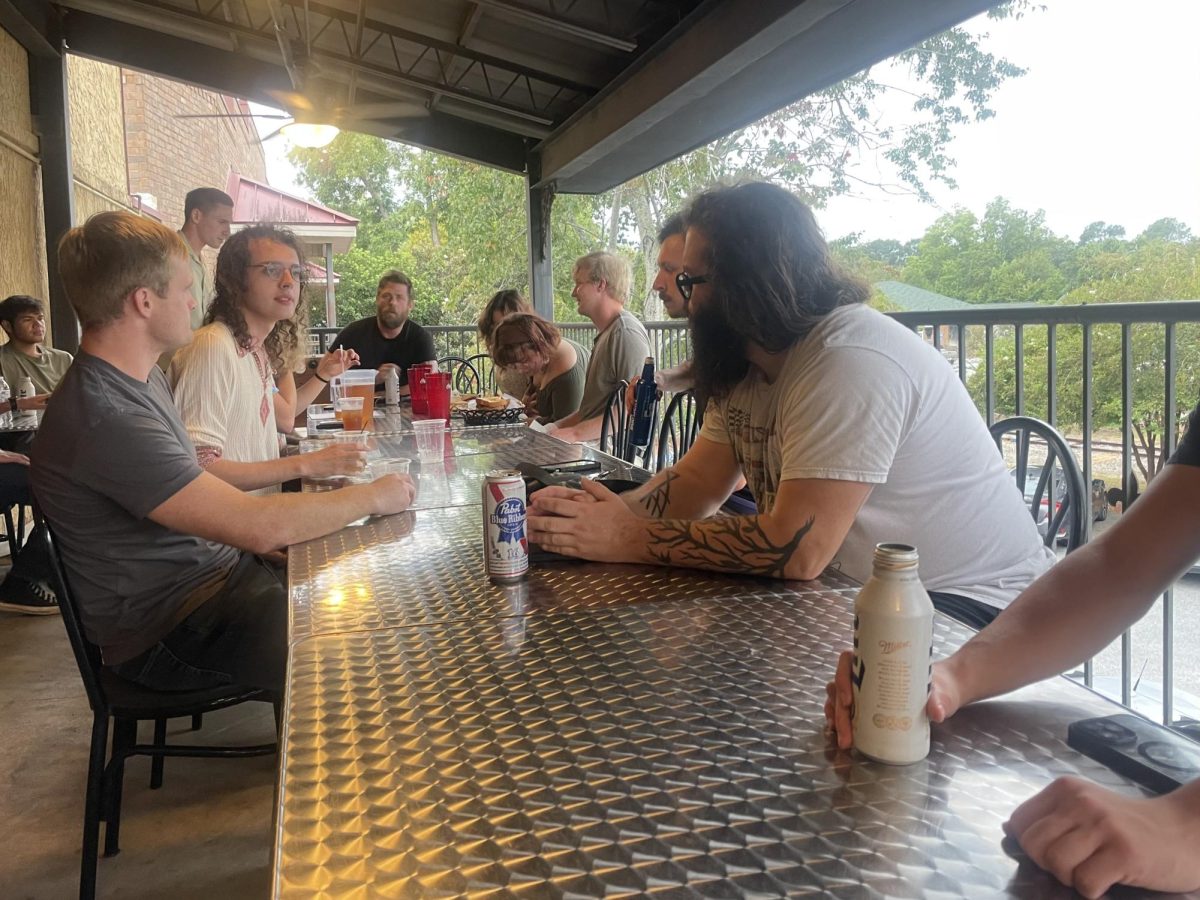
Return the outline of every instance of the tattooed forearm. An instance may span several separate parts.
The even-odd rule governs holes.
[[[664,515],[669,506],[670,501],[671,483],[680,476],[669,470],[664,473],[664,479],[661,484],[649,492],[638,501],[647,511],[652,518],[659,518]]]
[[[779,543],[771,539],[761,526],[762,516],[714,517],[700,521],[678,520],[664,520],[647,525],[650,540],[647,550],[659,563],[700,568],[734,573],[765,575],[780,578],[786,577],[786,566],[816,520],[812,517],[786,541]]]

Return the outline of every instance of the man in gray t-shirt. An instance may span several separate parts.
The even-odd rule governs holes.
[[[583,396],[579,410],[546,428],[564,441],[578,442],[598,439],[600,435],[604,408],[621,381],[632,381],[640,372],[647,356],[652,355],[648,336],[643,324],[623,308],[629,296],[631,273],[627,261],[613,254],[598,252],[581,257],[576,263],[573,275],[575,285],[572,294],[577,300],[579,311],[592,320],[598,332],[589,361]]]
[[[287,657],[287,596],[276,574],[257,555],[327,534],[365,515],[398,513],[411,502],[414,487],[408,476],[391,476],[325,494],[249,495],[200,468],[155,360],[190,340],[191,272],[180,236],[160,224],[122,212],[104,212],[68,232],[59,246],[60,272],[68,295],[83,327],[80,352],[55,394],[31,452],[33,490],[57,541],[86,635],[101,648],[103,662],[120,676],[158,690],[186,690],[237,684],[281,693]],[[245,265],[245,280],[271,277],[262,267]]]

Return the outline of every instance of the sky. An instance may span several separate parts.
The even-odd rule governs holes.
[[[1200,118],[1195,111],[1200,92],[1200,54],[1195,47],[1200,28],[1200,0],[1043,0],[1046,9],[1030,11],[1020,20],[992,21],[980,16],[966,25],[974,31],[988,33],[983,46],[1029,71],[999,87],[990,101],[996,117],[959,128],[949,153],[958,161],[953,173],[958,188],[933,185],[934,204],[869,189],[832,200],[817,216],[830,239],[857,231],[864,238],[918,238],[939,215],[961,206],[981,216],[989,200],[1002,195],[1017,209],[1044,210],[1049,229],[1076,240],[1085,226],[1097,219],[1124,226],[1131,237],[1162,216],[1178,218],[1200,235]],[[288,141],[277,137],[265,143],[270,183],[302,194],[286,156]],[[895,177],[871,159],[861,159],[857,173],[869,180],[895,182]],[[901,120],[906,112],[903,100],[883,112]],[[263,123],[259,131],[270,131],[277,123]]]

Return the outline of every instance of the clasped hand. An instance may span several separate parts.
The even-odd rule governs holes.
[[[537,491],[530,499],[528,525],[530,540],[547,550],[594,561],[615,562],[630,562],[639,561],[636,555],[637,540],[631,540],[631,533],[641,522],[619,496],[597,482],[585,478],[582,490],[553,486]]]

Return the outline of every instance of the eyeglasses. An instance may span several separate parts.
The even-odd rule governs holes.
[[[279,281],[286,270],[292,280],[303,284],[307,282],[307,272],[304,266],[298,265],[289,266],[278,262],[270,262],[266,263],[248,264],[248,268],[258,268],[262,270],[266,277],[274,281]]]
[[[692,289],[695,284],[705,284],[709,283],[709,277],[705,275],[690,275],[685,272],[680,272],[675,277],[675,283],[680,294],[685,301],[690,301],[692,294]]]

